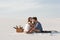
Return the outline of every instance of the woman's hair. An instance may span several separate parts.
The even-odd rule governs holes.
[[[32,17],[29,17],[28,20],[28,22],[33,22],[29,19],[32,19]]]

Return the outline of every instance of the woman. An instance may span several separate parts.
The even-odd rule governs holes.
[[[29,17],[28,20],[27,24],[25,25],[24,32],[28,33],[30,31],[32,24],[32,17]]]

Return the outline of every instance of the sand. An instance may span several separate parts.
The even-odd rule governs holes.
[[[48,34],[44,33],[45,34],[40,33],[36,34],[37,33],[30,34],[20,33],[16,33],[16,31],[13,27],[17,25],[26,24],[25,22],[27,22],[19,19],[0,19],[0,40],[60,40],[60,33],[53,33],[55,34],[46,33]],[[56,18],[58,19],[40,19],[40,21],[42,24],[42,26],[44,30],[49,30],[47,31],[51,30],[55,30],[60,32],[60,18]],[[21,21],[22,21],[22,22],[21,23]]]

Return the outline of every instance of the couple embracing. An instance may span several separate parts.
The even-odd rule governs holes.
[[[29,17],[28,20],[27,24],[25,25],[24,32],[29,33],[34,33],[32,32],[39,33],[42,31],[43,31],[41,23],[37,20],[37,17]]]

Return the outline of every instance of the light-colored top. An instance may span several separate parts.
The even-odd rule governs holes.
[[[25,25],[24,32],[28,32],[30,29],[30,25],[28,23]]]

